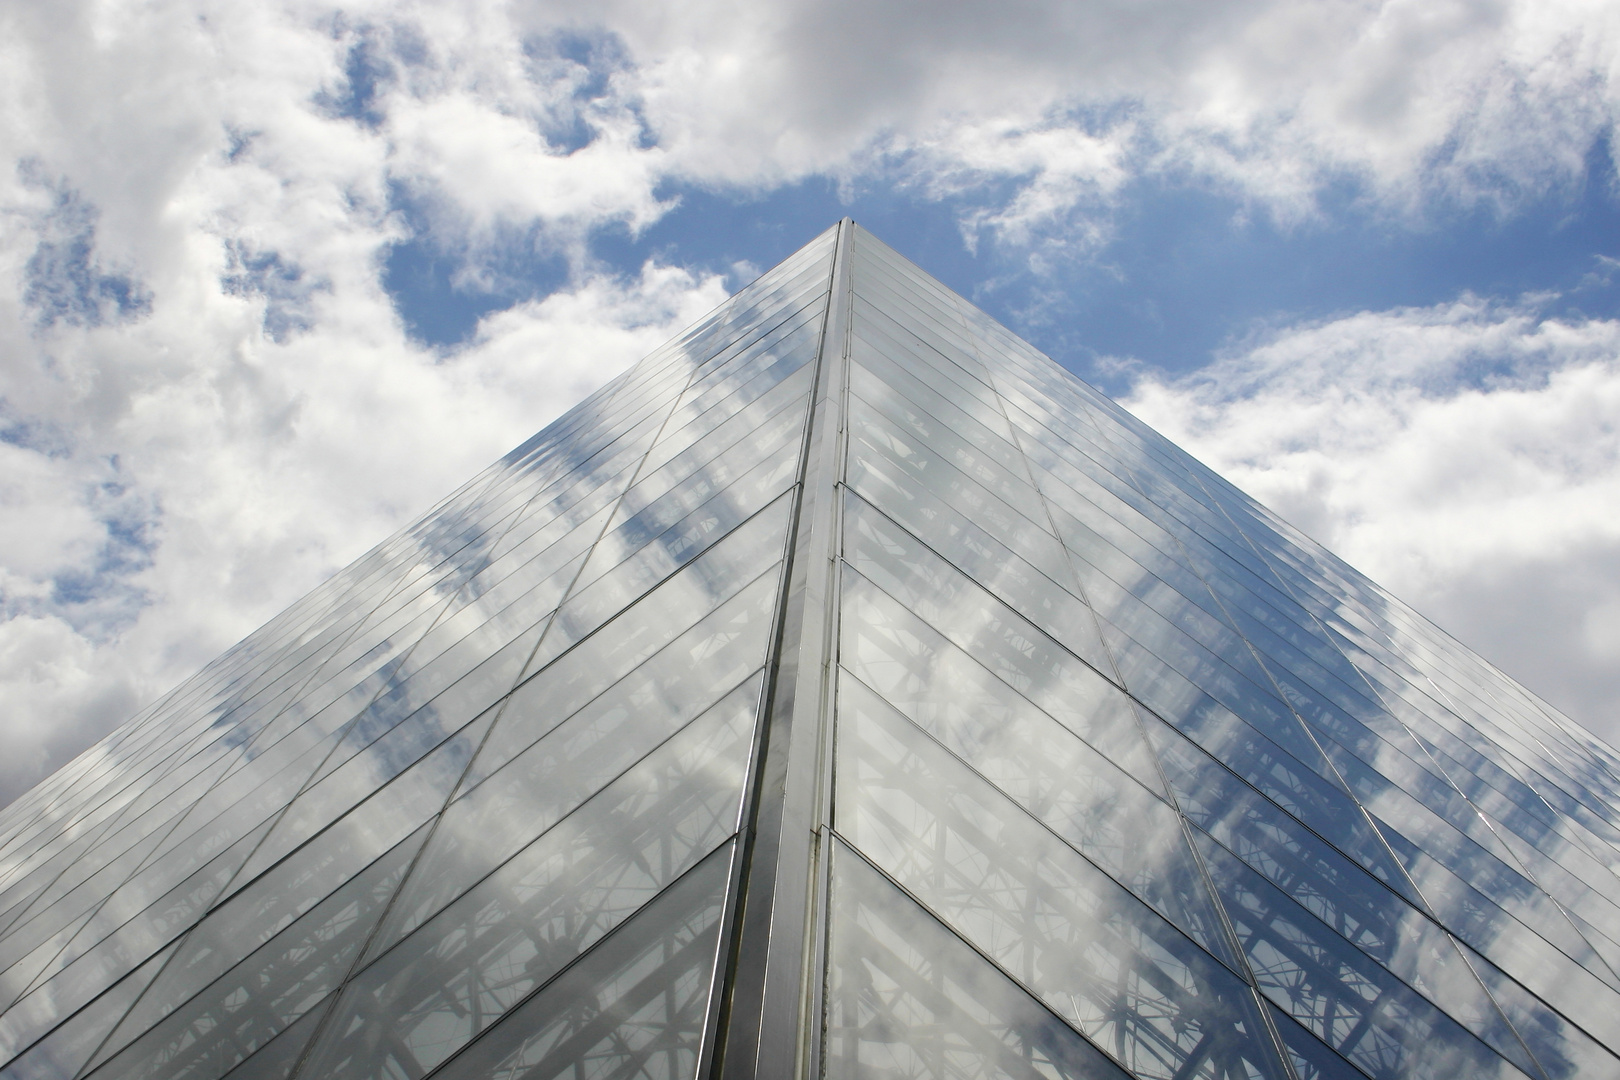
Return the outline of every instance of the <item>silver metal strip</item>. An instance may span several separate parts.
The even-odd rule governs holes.
[[[712,1074],[730,1080],[791,1079],[805,1058],[814,1018],[807,1015],[807,964],[815,938],[810,929],[820,794],[818,763],[830,717],[839,493],[837,488],[842,462],[851,293],[848,258],[854,223],[846,218],[840,223],[832,270],[829,307],[821,344],[780,635],[777,646],[754,813],[748,831],[742,889]]]

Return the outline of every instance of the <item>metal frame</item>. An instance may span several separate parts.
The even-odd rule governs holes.
[[[820,857],[817,834],[824,814],[821,777],[826,728],[830,725],[840,496],[852,285],[848,263],[854,223],[847,217],[840,222],[831,272],[831,296],[817,363],[816,388],[806,442],[781,615],[751,817],[746,827],[741,892],[729,948],[714,1059],[706,1075],[744,1080],[756,1077],[789,1078],[808,1066],[807,1032],[820,1029],[806,1015],[816,942],[811,929],[820,876],[814,869]]]

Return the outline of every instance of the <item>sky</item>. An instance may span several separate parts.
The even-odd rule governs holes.
[[[326,0],[0,0],[0,802],[7,802],[841,216],[850,216],[1613,744],[1620,741],[1620,9],[1612,0],[934,0],[646,0],[331,3]]]

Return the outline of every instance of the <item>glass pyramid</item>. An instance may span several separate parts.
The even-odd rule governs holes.
[[[725,1077],[844,1078],[1559,1078],[1620,1076],[1620,757],[1367,580],[846,220],[516,450],[8,808],[0,825],[0,1077],[112,1080]]]

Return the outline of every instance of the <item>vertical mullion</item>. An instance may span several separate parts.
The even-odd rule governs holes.
[[[834,582],[837,552],[838,490],[844,432],[844,388],[847,378],[850,293],[849,252],[854,223],[841,221],[831,271],[830,293],[817,360],[816,385],[805,442],[778,625],[769,666],[761,750],[756,759],[751,812],[746,823],[737,912],[730,934],[713,1060],[706,1073],[731,1080],[796,1076],[820,1027],[817,1017],[806,1015],[813,894],[815,890],[820,788],[818,762],[830,713],[832,640],[836,630]]]

